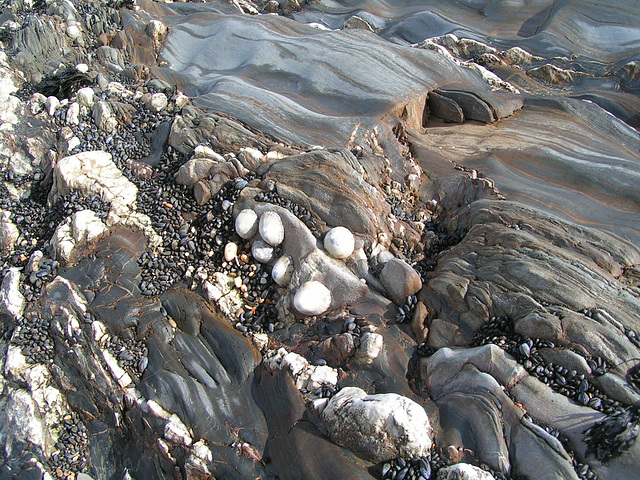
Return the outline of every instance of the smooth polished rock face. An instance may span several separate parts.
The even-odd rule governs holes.
[[[456,478],[495,477],[635,480],[639,468],[640,328],[640,197],[639,13],[634,2],[463,2],[446,0],[318,2],[151,2],[51,2],[4,2],[2,12],[4,52],[0,52],[0,203],[2,228],[0,330],[0,477],[75,478],[370,479],[408,477]],[[333,225],[343,225],[357,236],[357,249],[344,258],[331,253],[326,241]],[[62,243],[72,248],[66,266],[53,259]],[[257,233],[275,212],[282,227]]]
[[[260,129],[295,143],[343,146],[353,132],[376,126],[375,118],[402,105],[404,99],[420,96],[454,79],[465,84],[473,92],[490,92],[488,86],[466,70],[430,51],[409,48],[384,41],[374,34],[360,30],[324,31],[281,17],[265,15],[247,18],[203,16],[197,24],[178,22],[168,35],[162,57],[188,89],[197,89],[203,93],[197,99],[199,106],[213,106]],[[395,58],[395,64],[385,63],[384,58]],[[333,53],[330,59],[325,54],[329,48]],[[199,76],[190,75],[197,69]],[[360,81],[367,77],[366,86]],[[354,53],[359,61],[352,61]]]
[[[397,258],[393,258],[386,262],[380,274],[380,280],[392,299],[399,305],[404,304],[408,297],[418,292],[422,287],[422,281],[416,271],[409,265],[405,262]]]

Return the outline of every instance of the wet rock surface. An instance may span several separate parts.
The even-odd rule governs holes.
[[[400,2],[157,2],[55,1],[1,2],[0,8],[0,478],[69,479],[335,479],[634,479],[640,454],[640,236],[638,227],[640,170],[638,75],[638,11],[625,2],[532,2],[525,5],[438,1]]]

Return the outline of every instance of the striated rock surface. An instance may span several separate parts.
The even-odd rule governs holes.
[[[0,15],[0,478],[109,479],[446,479],[461,478],[631,480],[638,476],[640,420],[640,179],[639,14],[633,2],[581,2],[327,1],[90,2],[50,0],[2,2]]]

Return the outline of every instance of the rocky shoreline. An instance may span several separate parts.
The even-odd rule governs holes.
[[[437,2],[393,2],[383,8],[375,2],[222,1],[202,2],[24,0],[0,3],[0,446],[0,478],[51,479],[247,479],[633,479],[640,457],[640,238],[637,223],[640,176],[638,60],[630,50],[569,49],[571,38],[556,34],[586,11],[601,12],[603,6],[546,7],[546,18],[527,10],[483,12],[503,37],[487,33],[471,7],[454,6],[462,24]],[[630,38],[637,29],[619,4],[618,27]]]

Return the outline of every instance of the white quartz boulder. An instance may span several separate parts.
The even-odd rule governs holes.
[[[401,395],[389,393],[385,394],[369,395],[362,389],[355,387],[345,387],[332,397],[320,415],[332,441],[350,449],[363,458],[374,463],[382,462],[399,457],[418,457],[428,455],[432,444],[432,429],[425,410],[414,401]]]

